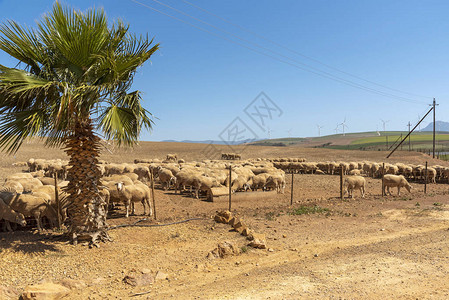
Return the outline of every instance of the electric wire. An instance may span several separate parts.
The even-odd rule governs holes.
[[[276,54],[278,55],[294,61],[302,66],[290,62],[277,57],[258,50],[253,48],[234,40],[228,38],[222,35],[218,34],[206,29],[174,16],[170,15],[147,4],[140,2],[136,0],[130,0],[133,2],[147,8],[157,12],[171,18],[186,24],[197,29],[245,48],[252,51],[297,68],[317,75],[338,82],[360,89],[386,97],[398,100],[415,104],[427,104],[427,103],[377,90],[336,76],[327,72],[319,70],[294,60],[281,54]],[[163,5],[176,11],[177,9],[172,8],[167,5]],[[161,2],[155,0],[150,0],[159,3]],[[198,20],[197,18],[190,16],[192,18]],[[208,24],[207,22],[202,21],[203,23]],[[189,16],[188,14],[182,13],[185,15]],[[215,28],[215,26],[209,25]]]
[[[240,25],[230,21],[197,5],[185,0],[180,0],[183,2],[195,8],[204,12],[221,20],[242,30],[268,42],[279,47],[284,49],[304,58],[308,59],[328,68],[352,77],[383,88],[413,96],[427,99],[431,99],[433,97],[420,95],[389,87],[385,85],[377,83],[373,81],[365,79],[361,77],[342,70],[338,68],[334,67],[319,60],[306,55],[299,52],[286,46],[272,40],[266,37],[256,33]]]

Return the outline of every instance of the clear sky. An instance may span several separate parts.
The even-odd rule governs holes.
[[[374,1],[272,0],[230,0],[224,1],[188,0],[138,0],[141,4],[128,0],[68,1],[62,2],[82,10],[92,6],[104,8],[110,21],[121,18],[130,24],[132,32],[151,35],[162,47],[136,75],[133,87],[144,92],[145,106],[158,118],[152,132],[143,132],[140,139],[155,141],[172,139],[179,140],[221,140],[225,131],[241,121],[240,128],[246,123],[246,136],[262,138],[318,136],[317,124],[321,125],[321,135],[335,134],[335,127],[346,119],[346,132],[383,130],[381,119],[388,121],[386,130],[406,130],[409,120],[413,125],[426,111],[434,96],[437,100],[437,120],[448,121],[449,45],[449,1],[381,0]],[[53,1],[37,0],[0,0],[0,18],[2,22],[9,19],[31,26],[46,12],[50,11]],[[261,100],[253,101],[262,91],[271,99],[272,118],[259,127],[261,119],[253,115],[254,120],[244,110],[250,104],[249,113]],[[14,60],[0,52],[0,64],[15,66]],[[191,26],[150,9],[149,6],[188,22]],[[391,90],[347,75],[356,76],[409,94]],[[191,18],[160,4],[166,4],[195,18]],[[196,8],[189,3],[215,14],[214,16]],[[378,92],[394,95],[390,97],[381,96]],[[192,26],[202,27],[213,34],[198,29]],[[302,70],[306,64],[313,72]],[[412,102],[401,101],[397,97],[406,98]],[[354,85],[362,85],[363,89],[355,88]]]

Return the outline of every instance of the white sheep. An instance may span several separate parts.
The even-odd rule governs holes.
[[[347,194],[352,198],[354,198],[354,197],[353,193],[354,189],[359,189],[361,193],[362,198],[364,198],[365,194],[365,190],[366,182],[365,178],[361,176],[349,176],[345,178],[344,185]]]
[[[0,198],[0,220],[4,219],[6,222],[5,221],[5,226],[8,231],[12,231],[11,227],[9,222],[11,222],[19,224],[22,226],[26,226],[26,221],[24,215],[15,211]]]
[[[142,183],[139,183],[131,185],[126,185],[122,182],[116,183],[117,191],[119,192],[121,200],[125,203],[126,211],[126,217],[129,218],[129,210],[131,203],[136,202],[141,202],[144,208],[144,215],[146,215],[146,203],[149,208],[149,216],[151,216],[153,212],[152,213],[152,208],[150,200],[151,190],[147,186]],[[131,213],[134,214],[134,206]]]
[[[398,195],[400,195],[400,187],[404,187],[409,191],[407,192],[411,192],[412,187],[408,182],[403,175],[398,175],[386,174],[388,175],[384,175],[383,181],[384,185],[384,192],[386,195],[385,188],[391,196],[390,187],[397,187]]]

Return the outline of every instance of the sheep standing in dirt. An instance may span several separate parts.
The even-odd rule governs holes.
[[[125,203],[126,209],[126,218],[130,217],[129,216],[129,212],[130,206],[132,202],[141,202],[144,208],[144,215],[146,215],[146,203],[149,208],[149,216],[153,215],[152,214],[152,208],[151,204],[149,200],[151,195],[151,192],[149,188],[143,184],[126,185],[122,182],[116,183],[117,190],[120,195],[120,199]],[[134,214],[134,208],[131,213]]]
[[[272,189],[274,189],[278,192],[276,193],[280,193],[284,194],[284,192],[286,184],[285,179],[282,175],[274,174],[268,177],[266,181],[265,188]]]
[[[362,198],[364,198],[365,194],[365,190],[366,182],[365,178],[361,176],[349,176],[345,178],[344,185],[346,192],[351,198],[355,198],[354,197],[353,193],[354,189],[359,189],[361,193]]]
[[[52,224],[55,224],[57,219],[57,214],[53,207],[51,207],[51,198],[48,194],[39,192],[33,193],[32,194],[28,193],[21,194],[17,193],[13,190],[5,190],[0,192],[0,197],[10,208],[19,213],[21,213],[25,216],[31,216],[35,218],[37,223],[38,230],[41,232],[43,229],[41,220],[44,215],[49,219]]]
[[[26,226],[26,221],[24,215],[15,211],[0,198],[0,220],[4,219],[6,221],[4,225],[5,225],[5,229],[8,231],[12,231],[12,229],[9,222],[11,222],[19,224],[22,226]]]
[[[159,179],[161,183],[162,188],[165,190],[170,189],[170,185],[173,183],[174,184],[176,184],[176,178],[171,171],[162,167],[158,167],[157,172],[158,170],[157,176]]]
[[[404,187],[409,191],[407,192],[411,192],[412,187],[408,182],[403,175],[398,175],[386,174],[388,175],[384,175],[383,181],[384,185],[384,192],[386,195],[385,189],[387,190],[388,194],[390,194],[391,196],[390,187],[397,187],[398,195],[399,197],[400,193],[400,187]]]
[[[202,176],[195,176],[194,180],[193,181],[193,186],[195,189],[195,195],[196,199],[199,199],[199,191],[207,191],[211,189],[213,187],[218,187],[222,185],[214,178],[201,175]]]

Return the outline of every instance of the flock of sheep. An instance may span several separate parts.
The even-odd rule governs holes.
[[[241,191],[274,190],[283,194],[286,184],[285,173],[326,174],[339,174],[342,167],[346,176],[345,187],[348,193],[352,198],[354,189],[360,189],[363,198],[365,190],[365,179],[361,175],[382,178],[388,193],[391,187],[406,188],[410,191],[411,187],[407,180],[423,180],[427,178],[432,182],[449,180],[449,168],[440,166],[427,167],[427,172],[425,166],[368,162],[305,162],[305,159],[291,158],[241,160],[230,163],[219,160],[206,160],[199,162],[187,162],[178,158],[176,154],[168,154],[165,160],[151,159],[137,159],[132,163],[124,163],[120,164],[103,162],[99,165],[102,175],[100,193],[110,208],[119,203],[124,203],[127,217],[134,212],[134,202],[140,202],[144,206],[144,214],[152,215],[151,191],[149,184],[152,178],[164,190],[173,189],[175,194],[182,193],[197,197],[210,194],[212,189],[217,188],[230,189],[232,193]],[[10,222],[25,225],[25,217],[35,217],[38,229],[42,230],[42,218],[46,217],[53,226],[57,221],[57,210],[56,195],[62,200],[66,196],[62,188],[67,186],[68,161],[57,160],[30,159],[27,163],[22,164],[28,168],[25,172],[9,175],[0,189],[0,220],[4,219],[5,229],[11,230]],[[59,214],[66,218],[67,203],[63,201]],[[54,176],[58,179],[56,192]]]
[[[344,175],[359,175],[363,174],[370,177],[377,178],[381,178],[383,174],[402,175],[408,180],[417,182],[424,181],[426,176],[428,181],[433,183],[440,182],[449,182],[449,167],[447,167],[436,165],[427,167],[427,176],[426,173],[426,167],[423,165],[416,165],[400,163],[393,164],[387,163],[380,163],[367,161],[361,162],[286,162],[279,161],[273,162],[273,166],[289,173],[318,174],[331,174],[329,175],[339,174],[342,167],[344,168]]]

